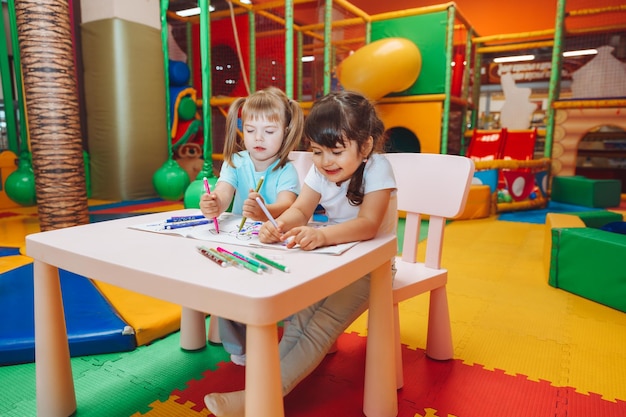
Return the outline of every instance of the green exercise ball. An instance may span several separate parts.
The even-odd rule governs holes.
[[[36,197],[35,178],[33,170],[29,160],[20,158],[18,168],[7,177],[5,184],[5,190],[8,197],[15,202],[23,206],[31,206],[36,204]]]
[[[153,185],[158,195],[162,198],[166,200],[176,201],[182,198],[190,181],[187,172],[181,168],[177,162],[173,160],[169,160],[153,174]]]
[[[178,114],[180,119],[185,121],[192,120],[195,116],[198,109],[196,102],[190,97],[185,97],[180,100],[178,108]]]
[[[205,193],[203,179],[196,179],[190,184],[185,193],[184,198],[184,208],[199,208],[200,199],[203,193]],[[218,178],[213,176],[214,177],[206,177],[212,190],[214,188]]]

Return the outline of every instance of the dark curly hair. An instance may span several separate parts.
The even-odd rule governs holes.
[[[345,147],[348,141],[356,141],[360,152],[371,136],[373,140],[373,146],[371,153],[379,151],[382,147],[385,131],[384,124],[378,116],[374,106],[368,99],[359,93],[347,91],[338,91],[326,95],[313,105],[309,114],[305,119],[304,132],[305,137],[310,141],[327,148]],[[364,196],[363,187],[363,174],[367,159],[364,160],[351,178],[347,193],[350,204],[357,206],[361,204]]]

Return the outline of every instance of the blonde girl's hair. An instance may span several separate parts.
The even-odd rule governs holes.
[[[233,160],[233,155],[241,151],[245,150],[243,138],[240,134],[238,121],[240,117],[243,123],[248,119],[254,120],[263,118],[269,121],[279,123],[284,129],[284,138],[278,153],[279,162],[274,169],[282,168],[289,160],[289,153],[298,147],[303,133],[304,117],[302,109],[296,101],[289,99],[283,91],[274,87],[269,87],[254,93],[247,97],[236,99],[230,106],[226,120],[226,134],[224,148],[224,161],[234,167]]]

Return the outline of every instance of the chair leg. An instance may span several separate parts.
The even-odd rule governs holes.
[[[396,385],[397,389],[401,389],[404,385],[403,376],[402,351],[400,336],[399,309],[398,304],[394,303],[393,307],[394,321],[395,352],[396,379]]]
[[[453,358],[453,349],[450,320],[447,297],[446,287],[442,286],[430,292],[430,299],[426,353],[428,357],[438,360],[447,360]]]

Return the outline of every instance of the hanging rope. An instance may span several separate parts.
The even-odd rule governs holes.
[[[243,58],[235,17],[234,10],[233,6],[231,1],[227,1],[229,6],[231,22],[232,27],[237,50],[237,54],[242,72],[243,81],[248,95],[252,94],[251,93],[245,65]],[[254,28],[250,28],[250,30],[254,30]]]

